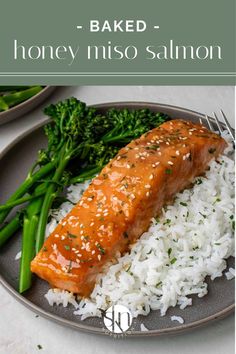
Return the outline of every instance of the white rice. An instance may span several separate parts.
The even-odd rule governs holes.
[[[16,260],[22,259],[21,258],[21,256],[22,252],[20,251],[16,254],[15,259]]]
[[[184,322],[184,319],[180,316],[171,316],[171,321],[176,321],[180,323],[181,324],[185,323]]]
[[[153,219],[150,227],[132,247],[130,253],[127,253],[118,259],[118,263],[109,266],[104,274],[99,275],[97,283],[89,299],[84,299],[77,303],[73,294],[65,291],[51,290],[45,295],[50,305],[62,303],[64,307],[69,303],[73,304],[77,309],[74,313],[84,319],[91,316],[101,316],[100,309],[105,310],[115,304],[125,305],[130,310],[133,316],[146,315],[152,310],[160,310],[161,316],[165,315],[168,308],[177,305],[182,309],[192,304],[191,294],[197,294],[200,298],[207,294],[207,284],[204,279],[208,274],[212,280],[221,276],[226,267],[226,260],[229,256],[234,255],[234,237],[232,227],[234,211],[234,162],[224,154],[218,161],[211,161],[209,170],[204,177],[196,178],[192,189],[188,189],[177,195],[174,204],[166,207],[158,221]],[[53,230],[62,217],[66,215],[73,205],[69,203],[64,203],[59,210],[52,212],[52,219],[47,228],[48,235]],[[78,184],[70,187],[67,198],[74,203],[78,201],[87,185]],[[225,275],[230,280],[233,273],[230,269]],[[176,316],[172,316],[172,320],[178,320]],[[226,153],[231,152],[228,147]]]
[[[149,330],[142,322],[140,325],[140,330],[143,331],[149,331]]]
[[[67,304],[71,304],[76,308],[78,308],[78,304],[74,295],[68,291],[56,289],[50,289],[45,296],[48,301],[49,305],[53,306],[54,304],[59,305],[63,304],[63,307],[67,307],[69,305]]]
[[[225,275],[228,280],[233,280],[231,279],[235,278],[235,269],[230,267],[228,271],[229,272],[225,272]]]

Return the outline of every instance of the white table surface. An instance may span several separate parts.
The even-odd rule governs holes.
[[[145,338],[134,338],[116,339],[82,333],[60,326],[46,319],[39,317],[19,303],[14,299],[0,285],[0,354],[32,354],[36,353],[59,354],[102,354],[106,353],[113,354],[123,353],[134,354],[150,354],[154,353],[163,354],[194,354],[202,353],[214,354],[234,354],[234,316],[232,315],[222,320],[208,326],[183,335],[167,337]],[[112,101],[143,101],[167,103],[184,107],[204,113],[210,114],[215,110],[223,109],[228,117],[232,125],[234,125],[234,104],[235,100],[234,87],[217,86],[109,86],[85,86],[81,87],[59,87],[43,106],[50,102],[55,102],[60,99],[68,97],[73,95],[90,104]],[[4,149],[8,144],[20,134],[44,119],[40,107],[26,116],[0,127],[0,152]],[[40,351],[37,347],[38,343],[43,347]]]

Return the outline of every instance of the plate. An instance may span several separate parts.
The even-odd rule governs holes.
[[[34,108],[42,102],[54,91],[56,87],[52,86],[46,86],[38,93],[32,97],[21,103],[13,107],[6,111],[0,113],[0,125],[4,124],[21,116],[25,114]]]
[[[228,281],[224,276],[213,281],[207,280],[209,293],[201,299],[193,295],[193,305],[181,310],[177,307],[168,309],[166,316],[161,317],[159,311],[153,311],[147,316],[140,316],[133,321],[132,329],[127,336],[149,336],[179,333],[207,324],[217,319],[220,319],[233,312],[234,308],[234,280]],[[107,334],[104,329],[103,321],[99,318],[91,318],[81,321],[80,316],[73,315],[73,307],[64,308],[60,306],[50,307],[44,295],[49,288],[48,284],[35,276],[32,288],[22,295],[17,292],[19,261],[14,260],[16,255],[20,249],[21,238],[18,232],[0,251],[0,281],[5,288],[20,302],[37,313],[62,325],[87,332],[101,334]],[[25,177],[26,173],[33,162],[39,149],[45,146],[46,140],[44,135],[42,126],[37,126],[19,137],[4,150],[0,156],[0,186],[1,190],[0,203],[3,203]],[[102,113],[113,107],[120,108],[126,107],[131,109],[148,108],[156,112],[160,111],[168,114],[173,118],[180,118],[198,122],[200,117],[204,123],[204,115],[199,113],[178,107],[154,103],[136,102],[122,102],[96,105],[97,109]],[[177,324],[170,319],[171,315],[181,316],[185,319],[185,324]],[[228,265],[234,267],[234,260],[232,257],[227,261]],[[150,331],[141,331],[140,326],[141,322]]]

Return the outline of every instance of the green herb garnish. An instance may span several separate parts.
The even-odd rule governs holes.
[[[203,179],[198,178],[196,182],[197,185],[199,185],[203,183],[202,180]]]
[[[158,286],[162,285],[162,281],[159,281],[156,285],[155,287],[160,287]]]
[[[77,238],[77,236],[73,234],[68,233],[68,237],[71,238]]]
[[[105,250],[101,245],[100,243],[97,243],[96,246],[99,250],[102,255],[104,255],[105,254]]]

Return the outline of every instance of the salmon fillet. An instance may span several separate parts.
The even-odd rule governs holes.
[[[194,177],[200,175],[205,171],[210,160],[222,153],[227,144],[221,137],[209,131],[205,127],[181,120],[171,120],[150,131],[121,149],[117,156],[111,161],[91,183],[79,202],[59,224],[45,242],[41,250],[31,263],[31,270],[54,287],[74,292],[86,297],[90,294],[95,284],[97,276],[107,262],[115,260],[118,253],[122,254],[129,249],[129,245],[133,243],[148,229],[151,219],[159,213],[164,204],[172,200],[175,194],[190,185]]]

